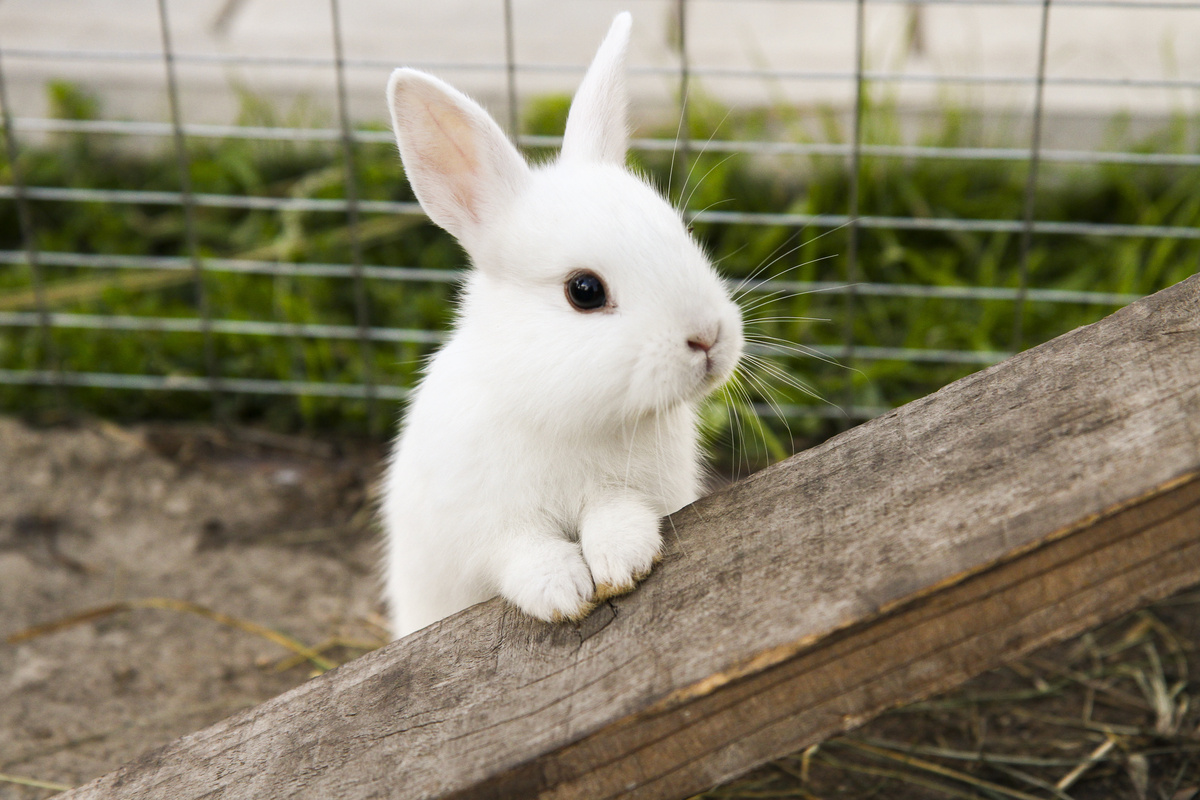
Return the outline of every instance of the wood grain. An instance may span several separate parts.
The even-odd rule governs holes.
[[[307,683],[263,705],[156,750],[63,797],[75,798],[526,798],[679,798],[862,722],[890,707],[942,691],[988,668],[1200,581],[1200,282],[1197,276],[828,441],[676,513],[667,528],[672,544],[666,559],[636,593],[606,603],[578,626],[530,622],[499,601],[484,603]]]

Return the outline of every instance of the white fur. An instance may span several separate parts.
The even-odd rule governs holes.
[[[388,84],[394,127],[408,177],[429,216],[457,237],[473,261],[455,329],[414,392],[384,480],[383,520],[387,537],[386,591],[396,637],[404,635],[465,607],[500,594],[532,616],[547,620],[582,617],[598,599],[631,589],[650,569],[661,549],[659,518],[697,499],[701,486],[695,405],[733,373],[743,346],[740,313],[675,210],[624,167],[626,103],[621,75],[631,17],[618,14],[573,103],[559,161],[531,169],[482,108],[440,80],[413,70],[396,70]],[[563,288],[568,276],[584,268],[604,279],[611,307],[583,314],[571,306]]]

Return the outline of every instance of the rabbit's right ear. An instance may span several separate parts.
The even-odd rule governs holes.
[[[566,123],[561,152],[561,159],[600,162],[624,166],[628,141],[628,100],[624,77],[624,61],[629,42],[632,19],[630,12],[622,12],[617,15],[586,73],[571,104]]]
[[[435,77],[413,69],[394,70],[387,87],[393,126],[406,174],[422,207],[434,222],[455,236],[470,253],[478,232],[516,196],[530,175],[528,164],[485,110],[465,95]]]

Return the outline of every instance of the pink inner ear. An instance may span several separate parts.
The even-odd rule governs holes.
[[[487,112],[473,100],[434,76],[412,69],[396,69],[388,85],[395,134],[409,181],[422,207],[434,222],[455,236],[470,253],[495,215],[512,201],[530,175],[527,163]]]
[[[468,119],[449,110],[424,103],[425,108],[434,126],[440,135],[429,136],[429,151],[425,155],[425,162],[441,173],[451,197],[452,204],[460,208],[472,223],[480,222],[479,198],[475,189],[481,177],[477,146],[473,139],[473,127]]]

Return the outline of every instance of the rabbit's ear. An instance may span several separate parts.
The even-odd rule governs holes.
[[[421,205],[435,223],[452,234],[470,251],[475,237],[481,228],[518,193],[530,174],[528,165],[497,124],[477,103],[444,82],[425,73],[410,69],[399,69],[393,72],[388,85],[388,95],[394,130],[407,176]]]
[[[566,124],[561,154],[561,159],[597,161],[624,165],[628,143],[628,101],[624,77],[624,64],[631,26],[631,16],[628,11],[618,14],[587,72],[573,100]]]

